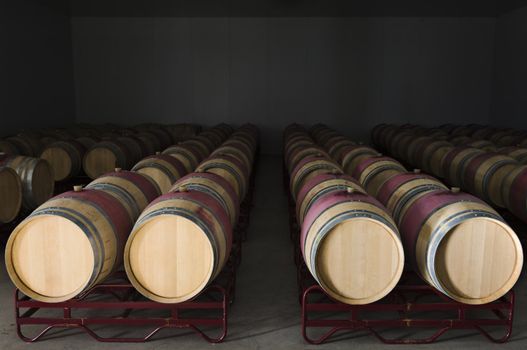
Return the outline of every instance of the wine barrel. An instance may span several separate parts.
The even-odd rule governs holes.
[[[91,189],[103,191],[117,198],[125,208],[129,214],[131,221],[135,223],[141,212],[145,209],[148,204],[161,195],[161,191],[158,185],[148,176],[136,172],[124,171],[117,168],[114,172],[106,174],[94,180],[86,186],[86,189]]]
[[[199,153],[200,157],[200,159],[204,159],[209,156],[209,152],[207,146],[200,140],[198,140],[194,138],[190,139],[180,143],[180,145],[183,145],[192,147]]]
[[[156,135],[150,132],[146,131],[143,131],[139,132],[135,135],[134,136],[142,141],[148,154],[148,155],[152,155],[165,149],[167,147],[164,147],[164,143],[158,139]]]
[[[363,160],[370,157],[379,155],[378,151],[370,147],[362,145],[357,145],[355,146],[351,146],[344,149],[341,164],[344,172],[350,175],[354,173],[358,164]]]
[[[213,148],[215,148],[219,146],[226,138],[221,130],[209,129],[204,131],[199,134],[200,137],[204,137],[210,140],[212,143]]]
[[[194,150],[196,149],[190,145],[178,144],[180,145],[174,145],[167,148],[161,153],[174,157],[180,161],[184,166],[187,172],[188,173],[193,172],[196,168],[201,160],[201,157],[198,151]]]
[[[7,271],[15,286],[28,296],[36,300],[53,303],[68,300],[102,281],[120,266],[125,240],[133,225],[125,209],[118,200],[106,193],[95,190],[81,190],[74,192],[67,192],[51,199],[37,209],[14,229],[7,243],[5,257]]]
[[[348,147],[356,145],[356,143],[351,141],[347,139],[343,139],[339,141],[334,143],[334,144],[327,148],[328,152],[334,160],[335,160],[339,163],[341,163],[343,155],[344,149]]]
[[[444,156],[454,148],[454,147],[451,143],[446,141],[437,140],[425,144],[421,150],[420,155],[416,157],[418,167],[419,166],[427,172],[433,174],[437,176],[443,177],[441,165],[442,160]]]
[[[491,138],[491,137],[497,130],[496,128],[490,127],[486,126],[488,127],[483,127],[475,131],[471,134],[471,137],[476,140],[487,140]]]
[[[291,174],[290,179],[290,188],[292,196],[296,200],[301,189],[305,184],[308,181],[312,178],[320,174],[343,174],[341,167],[336,164],[333,160],[324,157],[308,156],[300,161]]]
[[[15,146],[18,151],[18,154],[28,156],[35,157],[39,156],[43,146],[38,138],[31,137],[25,136],[14,136],[6,138],[6,140]]]
[[[408,205],[429,191],[441,189],[447,190],[446,186],[438,180],[430,176],[418,172],[418,168],[412,173],[403,173],[393,176],[384,183],[379,190],[377,198],[387,209],[399,226],[403,217]]]
[[[358,180],[368,193],[376,197],[381,187],[387,180],[396,175],[407,172],[407,170],[398,162],[392,158],[381,156],[376,156],[362,160],[357,166],[354,173],[351,175]]]
[[[527,148],[524,148],[511,146],[509,147],[505,147],[498,150],[498,153],[501,154],[506,155],[513,158],[522,164],[527,164]]]
[[[213,156],[206,159],[197,167],[196,172],[205,172],[217,174],[228,181],[234,189],[240,201],[244,199],[247,192],[249,177],[248,171],[243,164],[236,158],[229,155]]]
[[[315,279],[328,295],[341,302],[348,304],[367,304],[381,299],[393,289],[399,280],[404,267],[404,254],[399,235],[395,224],[380,203],[370,196],[360,193],[350,193],[346,191],[328,193],[316,201],[308,211],[302,226],[301,239],[301,249],[307,267]]]
[[[229,155],[234,157],[239,160],[250,173],[252,166],[252,162],[251,155],[246,153],[241,149],[231,146],[227,145],[227,146],[222,145],[215,150],[211,153],[211,157],[224,155]]]
[[[515,233],[493,209],[477,198],[468,194],[442,190],[428,192],[410,204],[401,220],[400,231],[407,258],[422,278],[438,290],[457,301],[468,304],[484,304],[498,299],[510,290],[519,277],[523,261],[522,247]]]
[[[32,210],[34,209],[52,197],[54,190],[54,178],[52,169],[47,161],[37,158],[21,156],[11,156],[0,153],[0,166],[8,167],[14,170],[20,177],[22,185],[22,205],[25,209]]]
[[[14,155],[19,155],[22,153],[21,152],[16,146],[16,145],[7,140],[3,139],[4,140],[0,140],[0,152],[5,154]]]
[[[47,146],[43,151],[40,157],[48,162],[52,168],[55,181],[62,181],[73,177],[79,175],[82,169],[82,165],[83,157],[85,153],[85,149],[82,144],[72,140],[67,141],[57,141]]]
[[[451,143],[456,146],[465,146],[470,143],[474,141],[475,140],[467,136],[452,136],[454,137],[449,137],[448,140]]]
[[[497,149],[496,148],[495,144],[489,141],[485,140],[477,140],[466,144],[467,147],[471,147],[480,149],[487,152],[493,152]]]
[[[445,178],[449,183],[451,185],[458,187],[462,187],[463,177],[463,171],[466,163],[472,158],[485,152],[477,148],[465,147],[456,147],[447,153],[443,158],[441,166],[443,170],[442,173]]]
[[[83,168],[86,175],[92,179],[95,179],[104,174],[112,171],[116,168],[120,168],[129,170],[133,164],[131,155],[125,144],[115,140],[104,140],[93,145],[85,154],[83,160]]]
[[[463,185],[465,189],[482,199],[496,206],[505,207],[505,203],[502,194],[502,186],[505,177],[519,165],[517,161],[510,157],[493,153],[485,153],[471,158],[466,164],[463,174]]]
[[[145,157],[149,156],[149,155],[143,142],[139,139],[133,136],[122,136],[115,139],[124,145],[127,149],[129,153],[131,163],[135,164],[138,161]]]
[[[516,216],[527,223],[527,166],[518,166],[504,179],[502,189],[502,195],[507,208]]]
[[[167,193],[176,181],[187,173],[183,163],[177,159],[168,155],[160,154],[147,157],[138,162],[132,169],[132,170],[150,177],[159,187],[162,194]]]
[[[18,215],[20,211],[22,202],[22,184],[19,175],[12,169],[8,167],[0,167],[0,197],[2,200],[2,205],[0,205],[0,224],[8,223],[14,220]]]
[[[211,139],[206,136],[206,134],[204,135],[199,134],[199,135],[194,138],[194,140],[199,141],[202,143],[200,144],[204,146],[204,150],[206,150],[207,155],[210,155],[213,150],[217,147],[211,140]]]
[[[309,156],[323,157],[324,158],[331,159],[331,156],[324,151],[323,149],[318,146],[314,145],[315,146],[301,147],[295,148],[290,154],[290,158],[285,160],[290,174],[293,171],[300,161]]]
[[[387,129],[394,126],[392,126],[384,123],[376,125],[373,129],[372,129],[370,134],[373,145],[382,149],[383,147],[383,136]]]
[[[396,135],[392,140],[392,142],[388,149],[390,154],[399,159],[405,159],[407,155],[406,152],[411,142],[417,137],[416,134],[410,131],[404,131]]]
[[[126,244],[124,256],[125,269],[129,279],[136,289],[147,298],[162,303],[177,303],[187,301],[198,294],[219,274],[229,257],[232,241],[232,228],[227,213],[213,196],[199,191],[188,191],[186,192],[171,192],[160,197],[150,204],[141,215],[135,225]]]
[[[100,141],[98,138],[89,136],[82,136],[84,137],[79,137],[74,140],[76,141],[84,146],[85,149],[89,149],[95,144]]]
[[[244,151],[244,153],[250,156],[251,163],[251,165],[254,160],[255,155],[255,151],[254,147],[251,146],[244,142],[240,140],[234,139],[230,139],[226,141],[220,146],[230,147],[234,147]]]
[[[203,192],[213,196],[222,206],[228,214],[233,228],[238,222],[239,209],[240,203],[235,191],[231,184],[222,177],[213,173],[191,173],[178,180],[170,190],[172,192],[184,192],[188,190],[193,191]]]
[[[346,174],[320,174],[307,181],[300,191],[296,201],[296,215],[298,223],[301,226],[307,213],[311,208],[322,197],[333,192],[347,191],[349,190],[365,194],[367,193],[358,182],[358,181]]]

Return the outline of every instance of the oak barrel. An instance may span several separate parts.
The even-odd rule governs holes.
[[[332,160],[322,156],[308,156],[301,160],[293,170],[290,177],[290,190],[293,197],[296,200],[301,189],[305,184],[308,181],[312,178],[320,174],[325,174],[329,173],[334,174],[343,174],[341,167]]]
[[[126,171],[116,168],[114,172],[108,173],[94,180],[86,186],[86,189],[93,189],[105,192],[117,198],[126,209],[129,214],[132,221],[135,222],[140,214],[148,204],[161,195],[161,190],[155,181],[150,177],[136,172]]]
[[[141,215],[135,225],[126,244],[124,259],[125,268],[129,279],[136,289],[147,298],[162,303],[177,303],[187,301],[201,292],[220,272],[228,259],[232,243],[232,229],[228,214],[213,196],[199,191],[187,191],[185,192],[171,192],[160,197],[150,204]]]
[[[132,156],[125,144],[115,140],[104,140],[93,145],[85,154],[83,160],[83,168],[86,175],[92,179],[95,179],[104,174],[112,171],[116,168],[120,168],[129,170],[133,164]]]
[[[125,209],[117,199],[106,193],[95,189],[64,193],[48,201],[38,208],[14,229],[7,243],[5,257],[7,270],[12,281],[23,293],[34,299],[45,302],[61,302],[72,298],[105,279],[121,264],[124,244],[133,224]]]
[[[370,194],[376,197],[381,186],[390,178],[398,174],[407,172],[403,165],[392,158],[383,156],[374,156],[376,157],[367,158],[358,163],[354,173],[350,175],[357,179],[366,190]]]
[[[228,214],[229,216],[232,227],[235,227],[238,221],[239,210],[240,202],[232,185],[222,177],[216,174],[203,172],[199,173],[195,172],[189,174],[178,180],[170,190],[172,192],[183,192],[186,190],[203,192],[213,196],[222,206]]]
[[[301,249],[306,265],[313,276],[324,290],[335,299],[346,304],[367,304],[381,299],[393,289],[401,277],[404,264],[404,254],[399,235],[395,224],[380,203],[370,196],[360,193],[350,193],[346,191],[328,193],[316,201],[307,213],[301,231]]]
[[[247,192],[249,177],[248,171],[242,162],[241,162],[235,157],[228,155],[218,155],[206,159],[197,167],[196,172],[205,172],[217,174],[228,181],[234,189],[240,201],[244,199]]]
[[[357,180],[346,174],[320,174],[307,181],[300,191],[296,200],[296,216],[299,224],[301,226],[307,213],[314,204],[322,197],[332,192],[353,191],[366,194],[366,192],[358,182]]]
[[[8,223],[14,220],[20,212],[22,201],[22,184],[19,175],[12,169],[8,167],[2,166],[0,168],[0,196],[2,204],[0,206],[0,224]]]
[[[182,162],[175,158],[165,154],[158,154],[156,155],[149,156],[136,163],[131,170],[148,176],[154,180],[163,194],[168,192],[172,186],[176,181],[187,173],[186,169]]]
[[[67,141],[58,141],[51,144],[46,147],[41,154],[40,157],[48,162],[53,170],[54,178],[55,181],[62,181],[73,177],[79,175],[82,170],[82,161],[86,150],[83,145],[73,140]]]
[[[54,190],[54,178],[52,169],[47,161],[37,158],[21,156],[10,156],[0,153],[0,166],[8,167],[12,169],[19,175],[22,185],[22,205],[25,209],[32,210],[39,206],[47,200],[52,197]]]
[[[407,258],[422,278],[437,289],[453,299],[466,304],[482,304],[491,302],[499,298],[511,289],[519,277],[523,262],[522,247],[515,233],[492,208],[479,199],[468,194],[455,191],[436,190],[428,192],[411,203],[406,210],[399,227]]]

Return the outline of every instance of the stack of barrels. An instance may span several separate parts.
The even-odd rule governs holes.
[[[527,151],[524,132],[509,130],[500,130],[488,127],[468,126],[458,127],[448,126],[432,129],[428,129],[411,125],[400,126],[388,125],[379,125],[372,131],[372,137],[375,144],[410,165],[421,168],[427,172],[443,179],[447,183],[453,186],[459,187],[498,208],[506,208],[523,221],[527,223]],[[512,147],[513,142],[518,142]]]
[[[296,204],[296,218],[301,229],[300,248],[307,267],[320,286],[333,298],[347,304],[367,304],[383,298],[396,286],[402,274],[404,263],[404,254],[398,231],[394,222],[383,206],[365,191],[364,187],[355,179],[343,173],[342,167],[333,160],[331,154],[336,157],[341,156],[343,149],[354,145],[338,135],[327,133],[322,136],[326,150],[318,145],[302,126],[294,124],[287,127],[284,133],[284,161],[290,177],[290,193]]]
[[[229,258],[233,240],[233,228],[237,226],[240,205],[247,193],[247,188],[258,141],[258,131],[254,126],[246,125],[237,130],[196,167],[195,171],[176,181],[168,193],[158,198],[148,206],[138,219],[127,242],[124,254],[125,268],[130,281],[139,292],[149,299],[164,303],[176,303],[188,300],[196,296],[212,281],[219,275]],[[181,148],[179,153],[172,154],[184,154],[187,148]],[[211,140],[216,139],[212,134],[206,137]]]
[[[194,125],[184,124],[162,126],[155,124],[148,124],[126,129],[111,125],[97,126],[80,125],[66,129],[49,129],[27,130],[20,133],[0,140],[0,189],[4,203],[0,212],[0,224],[8,223],[16,219],[21,211],[27,214],[52,197],[54,191],[62,187],[55,187],[55,183],[75,178],[85,172],[93,179],[116,168],[128,169],[141,159],[152,154],[161,147],[188,140],[196,136],[197,129]]]
[[[469,304],[482,304],[497,300],[511,289],[519,277],[523,263],[522,247],[515,233],[494,209],[478,198],[454,188],[449,189],[438,179],[422,173],[417,169],[409,173],[401,163],[392,158],[381,155],[372,147],[352,145],[342,149],[340,164],[347,174],[352,175],[368,193],[377,198],[388,210],[399,228],[407,259],[415,271],[434,288],[457,301]],[[382,142],[383,150],[392,149],[392,154],[409,154],[408,163],[433,168],[436,154],[449,154],[442,139],[434,139],[431,135],[442,135],[442,131],[432,129],[420,132],[428,136],[417,136],[408,132],[409,126],[403,126],[399,133],[388,127],[382,132],[375,128],[373,135],[375,142]],[[336,132],[322,125],[317,125],[310,130],[318,144],[324,144],[327,135]]]
[[[64,193],[44,203],[14,229],[8,241],[5,257],[9,276],[16,286],[28,296],[44,302],[58,302],[70,299],[104,280],[125,262],[126,271],[132,271],[130,278],[139,291],[154,290],[154,301],[163,299],[157,292],[168,291],[166,303],[193,297],[183,292],[198,275],[191,273],[194,268],[201,273],[212,266],[211,276],[215,276],[228,255],[238,200],[230,182],[219,175],[198,173],[184,177],[188,172],[182,157],[190,162],[198,151],[198,143],[194,142],[181,148],[187,153],[175,152],[146,157],[137,163],[133,171],[117,169],[94,180],[84,188],[76,187],[73,191]],[[207,138],[216,140],[219,145],[231,134],[232,129],[224,124],[207,130]],[[169,256],[174,265],[162,263],[164,269],[152,270],[159,258]],[[185,271],[191,275],[173,279],[171,273]],[[178,179],[188,184],[169,190]],[[245,128],[235,133],[254,136]],[[223,206],[228,204],[230,210],[227,215]],[[164,255],[160,248],[167,248]]]

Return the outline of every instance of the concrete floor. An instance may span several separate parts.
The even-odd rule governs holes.
[[[17,337],[14,326],[12,296],[13,287],[6,274],[4,267],[0,277],[0,349],[115,349],[167,349],[176,348],[209,349],[213,346],[224,349],[258,349],[262,348],[275,349],[347,349],[354,347],[369,349],[391,348],[400,349],[408,346],[390,346],[381,344],[377,339],[362,332],[345,334],[329,344],[318,346],[307,345],[302,339],[300,331],[300,309],[297,300],[296,272],[292,256],[293,252],[288,233],[288,218],[286,197],[282,194],[281,163],[280,157],[262,157],[257,178],[255,200],[248,240],[244,245],[243,260],[238,272],[237,298],[231,309],[228,337],[224,343],[211,346],[195,335],[183,330],[167,330],[162,332],[151,342],[144,344],[117,344],[99,343],[79,331],[71,330],[59,333],[55,338],[30,345],[23,342]],[[458,331],[445,334],[437,344],[424,346],[428,349],[492,349],[527,349],[527,282],[524,272],[516,288],[517,298],[515,326],[511,340],[503,345],[492,344],[474,331]]]

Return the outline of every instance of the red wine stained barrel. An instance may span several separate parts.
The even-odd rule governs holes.
[[[370,196],[360,193],[351,193],[345,191],[330,193],[318,199],[307,212],[302,228],[300,244],[305,263],[314,278],[329,295],[338,301],[349,304],[368,304],[383,298],[396,286],[402,273],[404,264],[404,254],[397,229],[393,221],[380,203]]]
[[[381,186],[390,178],[398,174],[407,172],[403,166],[393,158],[381,156],[377,156],[375,157],[367,158],[361,161],[357,166],[353,175],[352,176],[358,180],[368,193],[376,197]]]
[[[404,215],[404,213],[410,203],[426,193],[430,191],[440,189],[447,190],[447,187],[438,180],[430,176],[416,172],[412,173],[402,173],[394,176],[386,181],[380,188],[377,198],[389,211],[396,223],[400,224],[401,219]]]
[[[189,191],[185,192],[172,192],[159,197],[146,208],[137,221],[127,242],[124,255],[125,268],[129,279],[136,289],[147,298],[163,303],[179,303],[191,299],[202,291],[221,271],[228,259],[232,243],[232,229],[228,214],[213,196],[199,191]]]
[[[192,173],[185,176],[177,181],[172,188],[170,192],[183,192],[187,190],[192,191],[204,192],[214,197],[222,206],[229,215],[232,227],[233,225],[234,228],[238,221],[239,209],[240,203],[235,191],[231,184],[221,176],[211,173],[201,172],[203,173]]]
[[[236,158],[228,155],[223,155],[219,156],[214,156],[204,160],[197,168],[195,172],[205,172],[217,174],[227,180],[235,190],[240,202],[244,199],[248,188],[249,174],[243,163]]]
[[[504,179],[502,189],[503,190],[502,195],[507,208],[515,215],[522,220],[527,223],[527,166],[518,166]]]
[[[195,148],[190,145],[178,144],[180,145],[174,145],[164,150],[162,153],[174,157],[183,163],[187,172],[193,172],[196,168],[201,160],[201,156],[199,152]]]
[[[447,153],[443,158],[441,166],[443,170],[442,173],[444,177],[449,183],[451,185],[458,187],[462,187],[464,169],[466,165],[472,158],[485,152],[477,148],[465,147],[456,147]]]
[[[77,192],[66,192],[44,203],[14,229],[7,243],[5,257],[7,270],[12,281],[24,294],[36,300],[53,303],[71,299],[102,281],[121,265],[125,241],[132,227],[132,223],[125,209],[118,200],[106,193],[95,190],[84,190]]]
[[[86,186],[86,189],[93,189],[105,192],[115,197],[121,202],[128,212],[133,222],[135,222],[140,214],[148,204],[161,195],[161,191],[157,184],[148,176],[135,172],[125,171],[116,168],[116,172],[108,173],[96,179]]]
[[[312,178],[321,174],[342,174],[343,172],[341,168],[333,160],[324,157],[308,156],[300,161],[291,174],[290,188],[292,196],[296,199],[302,187]]]
[[[523,261],[522,247],[515,233],[492,208],[477,198],[468,194],[441,190],[429,191],[409,205],[401,221],[400,229],[407,259],[424,280],[446,295],[459,302],[470,304],[484,304],[498,299],[511,289],[519,277]]]
[[[363,160],[370,157],[379,155],[378,151],[370,147],[362,145],[356,145],[354,146],[350,146],[346,148],[342,151],[342,159],[341,164],[345,173],[350,174],[350,175],[354,173],[358,164]]]
[[[156,154],[145,158],[135,164],[132,170],[150,177],[159,187],[162,194],[167,193],[176,181],[187,173],[183,163],[177,159],[168,155],[160,154]]]
[[[357,180],[346,174],[320,174],[310,179],[301,189],[296,200],[296,214],[299,225],[302,225],[304,218],[311,207],[322,197],[330,193],[335,192],[347,191],[352,192],[357,192],[366,194],[366,192],[358,182]]]
[[[520,165],[517,161],[510,157],[493,153],[485,153],[471,158],[464,169],[464,179],[463,184],[467,191],[472,193],[482,199],[496,206],[503,207],[505,206],[504,200],[502,196],[502,189],[504,178],[512,171]]]

